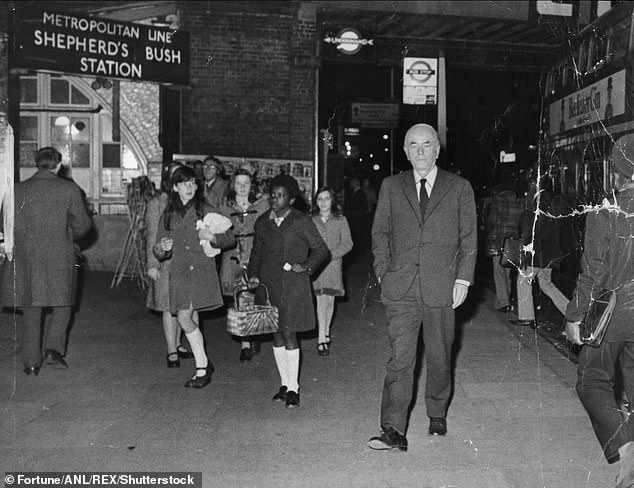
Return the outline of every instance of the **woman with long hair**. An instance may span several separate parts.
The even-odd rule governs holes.
[[[252,172],[245,168],[238,168],[232,176],[229,193],[225,204],[221,206],[221,212],[232,221],[236,246],[223,252],[220,270],[223,295],[232,297],[234,289],[244,279],[252,249],[255,232],[254,227],[256,219],[270,208],[268,196],[258,196]],[[260,351],[260,341],[253,339],[243,338],[241,345],[240,362],[250,361],[254,355]]]
[[[330,328],[334,311],[334,302],[336,297],[345,295],[342,273],[342,257],[352,249],[353,243],[347,219],[342,214],[341,209],[336,201],[333,188],[322,186],[315,194],[312,212],[313,221],[322,238],[326,243],[331,254],[331,258],[327,265],[316,275],[313,285],[317,303],[318,337],[318,354],[327,357],[330,353]]]
[[[203,249],[202,245],[206,240],[214,248],[224,249],[233,246],[236,242],[230,229],[222,233],[214,233],[205,227],[196,230],[198,221],[202,221],[207,214],[216,210],[206,203],[198,190],[195,171],[189,167],[181,166],[173,170],[170,179],[172,190],[165,210],[160,220],[157,235],[157,242],[153,250],[158,260],[171,260],[169,282],[169,295],[171,312],[177,315],[178,323],[185,333],[190,344],[196,363],[196,373],[184,386],[194,388],[202,388],[209,383],[214,369],[206,354],[203,336],[199,328],[197,311],[219,308],[223,303],[220,284],[215,264],[215,259],[208,257]]]
[[[159,262],[152,251],[156,243],[156,239],[160,218],[167,205],[171,188],[169,173],[163,176],[161,183],[161,191],[154,196],[148,203],[145,216],[147,253],[147,266],[149,281],[146,305],[150,310],[161,312],[163,327],[167,349],[166,363],[168,368],[180,367],[180,359],[193,358],[193,354],[181,345],[181,331],[176,317],[171,312],[169,298],[169,270],[170,260]]]

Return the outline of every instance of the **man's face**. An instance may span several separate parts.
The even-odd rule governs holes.
[[[426,176],[434,167],[440,151],[440,145],[437,136],[434,131],[425,127],[416,127],[409,130],[405,138],[404,151],[414,170],[422,177]]]
[[[210,181],[216,178],[217,176],[217,169],[216,164],[212,161],[205,161],[203,165],[204,175],[206,181]]]
[[[273,211],[278,215],[284,212],[289,208],[291,204],[293,199],[290,198],[288,191],[285,187],[281,186],[275,186],[271,189],[270,200],[270,205]]]

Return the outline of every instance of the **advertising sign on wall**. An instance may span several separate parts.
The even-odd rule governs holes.
[[[625,88],[626,72],[622,70],[595,83],[565,97],[549,105],[549,125],[551,135],[562,133],[568,130],[586,125],[620,115],[625,112]]]
[[[103,18],[45,10],[34,12],[30,9],[19,9],[16,14],[16,48],[14,68],[41,70],[111,78],[151,81],[182,85],[189,85],[190,48],[188,32],[161,27],[117,21]]]
[[[407,57],[403,59],[403,103],[417,105],[435,105],[437,102],[437,66],[438,60],[435,58],[421,58]]]

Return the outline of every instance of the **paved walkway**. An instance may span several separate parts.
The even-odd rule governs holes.
[[[92,272],[87,274],[81,306],[70,335],[67,372],[43,368],[38,377],[25,377],[19,356],[20,322],[9,313],[0,313],[0,471],[202,471],[204,487],[282,487],[559,488],[611,488],[618,467],[605,464],[587,417],[574,392],[575,366],[531,330],[513,330],[491,306],[492,297],[476,289],[460,314],[459,343],[455,374],[455,393],[448,417],[449,434],[443,438],[428,437],[421,382],[408,433],[409,452],[373,452],[366,447],[367,439],[378,432],[378,412],[385,362],[388,357],[384,315],[374,286],[366,290],[367,273],[357,269],[349,281],[349,299],[338,306],[330,358],[318,357],[315,336],[302,341],[301,408],[290,411],[269,399],[280,386],[269,341],[252,363],[238,363],[239,346],[225,331],[222,315],[204,317],[204,332],[216,371],[211,384],[201,391],[185,389],[183,384],[193,372],[193,360],[185,360],[182,368],[167,370],[160,318],[144,309],[144,296],[134,283],[126,282],[111,291],[109,274]]]

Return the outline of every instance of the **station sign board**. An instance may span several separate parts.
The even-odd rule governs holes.
[[[344,26],[328,23],[323,23],[321,27],[321,54],[324,59],[330,61],[361,62],[374,62],[376,59],[376,42],[374,29],[367,26]]]
[[[417,105],[433,105],[437,104],[437,66],[438,62],[437,58],[423,58],[405,57],[403,60],[403,103]]]
[[[45,10],[22,9],[16,11],[16,47],[13,68],[40,70],[99,77],[144,81],[151,81],[169,84],[189,85],[190,67],[190,41],[188,32],[162,27],[118,21],[99,17]]]
[[[371,128],[378,129],[394,129],[398,128],[399,124],[400,107],[398,103],[351,103],[351,122],[358,125],[359,127],[367,129]]]

